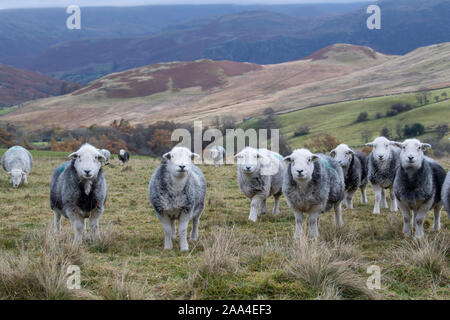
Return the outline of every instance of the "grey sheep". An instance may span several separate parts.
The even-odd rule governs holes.
[[[368,177],[367,158],[366,154],[358,151],[353,151],[347,144],[341,144],[329,153],[341,166],[343,170],[345,181],[345,194],[344,201],[348,209],[353,209],[353,198],[356,191],[360,188],[361,194],[361,204],[367,204],[366,188],[368,183],[367,175]]]
[[[374,148],[368,158],[368,179],[372,186],[375,196],[375,203],[373,211],[374,214],[380,214],[380,205],[384,208],[388,207],[385,193],[385,189],[390,189],[390,211],[395,212],[398,210],[397,203],[393,189],[393,185],[396,173],[400,163],[399,158],[400,150],[387,139],[384,137],[378,137],[372,142],[365,145]]]
[[[175,147],[169,152],[163,155],[163,161],[153,174],[149,182],[148,195],[149,199],[155,210],[158,218],[161,222],[164,230],[164,249],[170,250],[173,248],[172,239],[176,239],[176,230],[175,221],[179,220],[180,251],[186,251],[190,249],[187,240],[187,229],[190,220],[194,221],[190,236],[190,241],[197,241],[199,221],[204,209],[204,201],[206,193],[206,181],[203,174],[199,168],[192,163],[192,159],[200,156],[183,147]]]
[[[105,178],[102,172],[102,167],[101,162],[105,160],[103,155],[94,147],[88,144],[84,144],[80,149],[69,156],[70,160],[58,166],[52,173],[50,187],[50,206],[54,213],[54,222],[55,230],[59,233],[61,226],[61,216],[63,216],[71,221],[74,231],[74,244],[81,244],[85,230],[85,219],[89,218],[90,230],[97,239],[99,238],[99,227],[98,222],[100,217],[104,211],[104,207],[107,196],[107,186]]]
[[[247,147],[239,153],[235,155],[238,164],[237,169],[238,183],[239,187],[243,194],[251,200],[251,206],[248,220],[256,222],[259,214],[266,214],[267,210],[266,201],[269,196],[274,196],[275,200],[273,211],[273,215],[278,215],[280,211],[279,205],[282,194],[282,189],[285,167],[283,159],[279,154],[266,149],[258,149]]]
[[[98,151],[103,155],[105,159],[104,161],[105,165],[108,165],[111,158],[111,154],[109,150],[105,149],[102,149]]]
[[[304,214],[309,214],[308,221],[309,236],[315,238],[319,236],[318,224],[319,214],[326,212],[333,208],[335,213],[335,224],[339,226],[343,226],[341,203],[344,198],[345,187],[343,170],[336,160],[328,156],[312,153],[306,149],[298,149],[284,159],[289,162],[288,168],[286,171],[283,186],[283,192],[287,200],[289,206],[295,215],[296,225],[294,237],[299,238],[302,233],[302,226]]]
[[[422,143],[416,139],[407,139],[403,143],[395,142],[392,143],[401,148],[400,159],[401,164],[397,172],[394,183],[394,191],[397,198],[399,206],[403,216],[403,231],[406,236],[411,235],[411,210],[413,213],[413,224],[415,228],[415,238],[421,238],[424,236],[423,225],[426,215],[429,210],[434,210],[434,231],[440,231],[440,213],[442,209],[441,192],[446,175],[445,171],[440,164],[424,155],[424,151],[432,147],[428,144]]]
[[[441,196],[443,204],[447,213],[447,216],[450,220],[450,173],[449,171],[445,180],[444,184],[442,188],[442,196]]]
[[[9,174],[12,185],[15,188],[19,187],[19,186],[22,181],[26,186],[28,183],[27,177],[30,172],[33,165],[33,161],[32,156],[29,151],[24,148],[20,146],[13,146],[6,151],[3,155],[1,159],[2,166],[5,171]]]
[[[224,160],[226,156],[226,151],[222,146],[216,145],[217,146],[213,146],[210,150],[210,158],[212,159],[215,166],[215,167],[219,167],[219,166],[224,164]]]

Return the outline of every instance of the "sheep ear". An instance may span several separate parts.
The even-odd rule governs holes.
[[[68,158],[72,159],[76,159],[78,157],[78,153],[76,152],[73,153],[68,156]]]
[[[97,156],[98,158],[102,158],[98,160],[101,162],[106,162],[106,158],[103,154],[99,152]]]
[[[336,155],[336,151],[334,148],[331,152],[330,150],[330,156],[334,158]]]
[[[424,151],[425,151],[432,148],[432,147],[431,145],[426,143],[422,143],[421,145],[421,149]]]
[[[195,153],[191,153],[191,158],[192,160],[200,158],[200,155],[199,155]]]
[[[292,153],[291,155],[284,157],[284,161],[291,162],[292,162]]]
[[[170,152],[168,152],[164,154],[163,157],[164,159],[169,160],[171,159],[171,155]]]
[[[402,148],[403,144],[404,143],[393,141],[392,142],[391,140],[390,145],[395,146],[401,148]]]
[[[369,147],[373,147],[374,145],[374,143],[372,142],[370,143],[366,143],[365,146]]]
[[[242,152],[240,152],[238,153],[233,157],[236,158],[241,158],[242,157],[242,153],[241,155]]]
[[[319,158],[320,157],[316,155],[312,155],[312,161],[314,162],[318,160]]]
[[[354,151],[350,149],[347,151],[347,155],[348,154],[354,155]]]

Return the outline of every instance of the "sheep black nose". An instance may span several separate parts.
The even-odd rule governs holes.
[[[252,168],[247,166],[246,169],[249,170]]]
[[[91,170],[84,170],[85,174],[88,175],[90,174]]]
[[[408,158],[411,162],[414,158],[414,156],[408,156]]]
[[[301,174],[305,171],[303,170],[297,170],[298,174],[301,175],[303,175]]]
[[[181,165],[179,166],[181,170],[185,170],[183,169],[187,166],[183,165]]]
[[[382,160],[384,156],[381,155],[380,157],[379,155],[379,159]]]

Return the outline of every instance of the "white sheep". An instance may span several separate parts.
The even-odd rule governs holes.
[[[259,214],[264,214],[267,212],[266,201],[268,197],[273,195],[275,199],[275,204],[273,210],[273,215],[278,215],[280,212],[279,204],[282,193],[282,188],[285,165],[282,158],[279,154],[266,149],[256,149],[248,147],[234,156],[237,160],[238,183],[241,190],[251,201],[251,207],[249,216],[249,220],[256,222]]]
[[[441,192],[446,175],[446,173],[442,166],[434,160],[425,156],[423,152],[432,146],[428,144],[422,143],[416,139],[407,139],[403,143],[395,142],[391,143],[401,148],[400,159],[400,166],[397,172],[394,183],[394,191],[397,198],[399,206],[403,216],[403,233],[408,236],[411,234],[411,210],[413,213],[413,223],[415,227],[415,238],[421,238],[424,236],[423,227],[424,220],[428,211],[434,209],[434,231],[440,231],[440,214],[442,209]]]
[[[100,217],[104,211],[104,206],[107,195],[107,186],[106,181],[102,172],[102,163],[105,159],[98,149],[88,144],[84,144],[79,150],[69,155],[70,160],[58,166],[53,172],[50,185],[50,206],[54,213],[54,225],[57,232],[61,229],[61,216],[63,216],[71,221],[74,231],[74,244],[81,244],[85,230],[85,220],[89,218],[90,231],[99,239],[99,226],[98,224]]]
[[[28,181],[27,177],[30,172],[33,165],[33,161],[32,156],[29,151],[24,148],[20,146],[13,146],[7,150],[4,154],[1,159],[2,166],[5,171],[9,174],[12,185],[15,188],[19,187],[22,180],[25,185],[27,185]]]
[[[308,224],[309,236],[315,238],[319,236],[318,224],[319,214],[326,212],[333,208],[335,213],[335,223],[338,227],[343,225],[341,203],[344,198],[345,187],[343,171],[340,165],[332,158],[324,155],[314,154],[306,149],[297,149],[290,155],[284,158],[289,164],[285,174],[283,186],[283,192],[289,206],[294,213],[296,221],[296,225],[294,237],[299,238],[302,233],[303,214],[308,214]]]
[[[197,241],[199,221],[204,208],[204,201],[206,193],[206,181],[201,170],[192,163],[192,159],[200,156],[183,147],[175,147],[169,152],[163,155],[163,161],[153,174],[149,182],[148,195],[149,199],[155,210],[158,218],[161,222],[164,230],[164,248],[169,250],[173,248],[172,239],[176,239],[176,232],[175,221],[179,220],[180,251],[186,251],[190,249],[187,240],[187,230],[190,219],[194,221],[190,237],[190,241]]]
[[[390,210],[395,213],[398,209],[393,187],[393,185],[396,173],[399,166],[399,156],[400,150],[392,144],[389,140],[384,137],[378,137],[372,142],[365,145],[374,148],[368,158],[368,179],[372,186],[375,196],[375,203],[373,211],[374,214],[380,214],[380,205],[384,208],[388,207],[385,193],[385,189],[390,189]]]
[[[104,161],[105,165],[108,165],[111,158],[111,154],[109,150],[105,149],[102,149],[98,151],[103,155],[105,159]]]
[[[216,145],[218,146],[213,146],[210,150],[210,158],[212,159],[215,166],[216,167],[220,167],[218,166],[223,165],[225,157],[226,157],[226,150],[221,146]]]

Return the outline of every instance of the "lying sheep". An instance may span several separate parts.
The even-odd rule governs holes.
[[[447,175],[447,176],[443,185],[442,190],[441,196],[443,204],[447,213],[447,216],[450,220],[450,171]]]
[[[18,188],[22,180],[25,185],[29,184],[28,183],[27,177],[31,170],[33,163],[32,156],[29,151],[24,148],[20,146],[13,146],[7,150],[4,154],[1,159],[2,166],[5,171],[9,174],[11,182],[14,188]]]
[[[221,146],[213,146],[210,150],[210,158],[213,160],[215,167],[220,167],[218,166],[223,165],[225,157],[226,157],[226,150]]]
[[[365,145],[373,148],[373,150],[368,157],[368,179],[372,186],[375,196],[375,203],[373,211],[374,214],[380,214],[380,202],[383,208],[387,208],[388,207],[386,199],[385,189],[390,188],[390,209],[393,213],[397,211],[397,203],[393,189],[393,185],[396,173],[399,166],[399,156],[400,150],[395,146],[391,144],[389,140],[384,137],[378,137],[372,142]]]
[[[120,166],[121,165],[126,165],[128,162],[130,158],[130,153],[123,149],[121,149],[118,156]]]
[[[238,184],[240,189],[251,201],[251,207],[249,216],[249,220],[256,222],[259,214],[266,214],[267,210],[266,203],[266,199],[273,195],[275,199],[275,204],[273,210],[273,215],[278,215],[280,212],[279,204],[282,193],[282,188],[285,165],[281,156],[274,152],[264,149],[255,149],[248,146],[234,157],[237,158],[238,166],[237,170],[238,174]]]
[[[102,149],[98,151],[103,155],[105,160],[104,161],[105,165],[108,165],[111,158],[111,154],[109,150],[105,149]]]
[[[176,233],[175,220],[179,220],[180,251],[185,251],[189,250],[187,239],[187,230],[190,219],[194,221],[190,236],[190,241],[197,241],[199,221],[204,208],[204,201],[206,193],[206,181],[201,170],[192,163],[192,158],[200,156],[183,147],[175,147],[169,152],[163,155],[163,161],[153,174],[149,183],[149,192],[148,197],[156,212],[157,217],[161,222],[163,226],[165,238],[164,243],[164,249],[173,249],[172,240],[176,238]]]
[[[431,145],[423,143],[416,139],[407,139],[403,143],[395,142],[392,143],[401,148],[400,159],[400,166],[397,172],[394,183],[394,191],[397,198],[400,209],[403,215],[403,231],[408,237],[411,233],[410,213],[413,212],[413,223],[415,226],[415,238],[421,238],[424,236],[423,227],[424,220],[428,211],[434,209],[434,231],[440,231],[440,214],[442,207],[441,194],[442,186],[446,177],[446,173],[440,164],[424,155],[424,151],[431,147]]]
[[[54,222],[55,230],[59,232],[61,225],[61,216],[68,218],[72,223],[74,231],[74,244],[81,244],[85,230],[85,219],[89,218],[90,230],[96,238],[99,238],[99,230],[98,221],[104,210],[104,206],[107,196],[107,186],[106,181],[102,172],[102,163],[105,159],[98,149],[88,144],[84,144],[80,149],[69,156],[70,160],[58,166],[53,172],[50,185],[50,206],[54,213]]]
[[[298,149],[284,159],[289,162],[285,175],[283,186],[283,193],[287,200],[288,205],[294,213],[296,221],[296,225],[294,237],[299,238],[302,233],[303,214],[309,213],[308,222],[309,236],[315,238],[319,236],[318,226],[319,214],[326,212],[333,208],[335,213],[335,224],[339,226],[343,226],[341,203],[344,198],[345,186],[343,170],[336,160],[328,156],[312,154],[308,149]]]
[[[344,201],[348,209],[353,209],[353,197],[358,188],[361,190],[361,200],[362,204],[367,204],[366,188],[368,183],[367,176],[367,157],[365,153],[351,150],[347,144],[341,144],[329,153],[338,162],[343,170],[345,181],[345,196]]]

